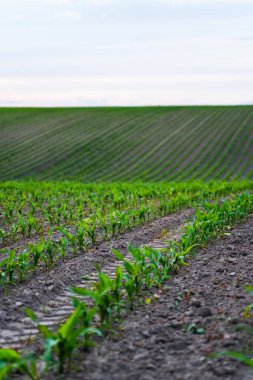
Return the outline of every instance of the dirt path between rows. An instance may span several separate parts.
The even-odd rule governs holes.
[[[153,294],[159,297],[148,305],[141,305],[126,318],[114,336],[106,339],[98,344],[97,348],[88,353],[84,353],[75,361],[76,370],[62,378],[68,380],[78,379],[87,380],[163,380],[167,379],[184,380],[213,380],[217,379],[228,380],[253,380],[253,373],[249,368],[238,362],[228,358],[211,359],[208,354],[212,352],[240,349],[248,344],[248,336],[244,332],[235,330],[235,326],[242,321],[242,311],[246,305],[253,301],[244,290],[244,285],[253,283],[253,218],[238,226],[230,231],[231,235],[226,236],[214,242],[190,259],[188,267],[184,267],[169,281],[161,293],[154,289]],[[203,334],[194,334],[194,326],[204,330]],[[192,331],[186,331],[192,326]]]
[[[42,273],[36,274],[23,284],[18,284],[14,287],[10,288],[7,295],[2,292],[0,295],[0,347],[10,347],[19,348],[26,345],[32,335],[33,337],[37,332],[32,323],[26,316],[24,311],[25,307],[32,308],[37,314],[41,322],[49,326],[54,326],[69,315],[72,309],[71,296],[68,291],[68,287],[80,285],[81,276],[89,276],[97,272],[95,267],[98,262],[103,269],[107,268],[110,272],[117,263],[115,256],[112,252],[112,248],[119,249],[123,254],[128,255],[127,245],[132,244],[138,246],[149,243],[155,239],[160,237],[164,230],[169,233],[166,238],[174,239],[177,236],[183,223],[194,213],[193,209],[187,209],[152,222],[118,236],[114,239],[103,243],[87,252],[59,262],[54,269],[47,273]]]

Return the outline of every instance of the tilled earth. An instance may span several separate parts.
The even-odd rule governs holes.
[[[127,315],[121,325],[117,326],[114,334],[98,342],[97,348],[81,354],[73,363],[75,370],[68,374],[64,374],[63,379],[92,380],[109,380],[193,379],[219,379],[232,380],[239,379],[246,380],[253,379],[253,372],[242,364],[228,358],[210,359],[210,353],[228,350],[238,350],[251,344],[245,332],[236,330],[236,325],[243,322],[242,315],[244,307],[252,301],[244,289],[244,285],[252,283],[253,245],[253,222],[252,218],[243,224],[235,227],[228,235],[210,244],[208,248],[200,250],[198,254],[190,258],[188,267],[184,267],[167,282],[161,291],[154,289],[151,293],[142,295],[152,300],[150,304],[140,301],[133,312]],[[53,271],[36,275],[24,284],[11,289],[7,295],[1,294],[0,328],[2,332],[17,329],[23,334],[22,330],[24,314],[24,306],[28,306],[37,311],[50,306],[54,310],[56,297],[60,297],[67,287],[78,282],[81,275],[94,271],[94,264],[99,261],[103,267],[114,263],[115,258],[111,253],[111,248],[115,247],[126,253],[126,246],[130,243],[137,245],[146,244],[152,241],[153,246],[160,244],[163,230],[170,230],[169,239],[177,239],[180,228],[186,219],[192,214],[192,210],[186,210],[126,233],[115,240],[103,243],[86,255],[76,256],[69,260],[59,263]],[[57,378],[52,374],[47,374],[48,380]],[[9,340],[3,333],[2,340]],[[253,324],[252,320],[246,322]]]
[[[208,380],[220,379],[227,380],[248,380],[253,379],[253,372],[246,366],[232,359],[223,357],[214,359],[210,358],[209,354],[226,350],[240,350],[251,344],[249,337],[245,332],[236,330],[236,326],[240,323],[244,323],[242,315],[244,307],[253,300],[244,289],[244,285],[252,284],[253,252],[253,218],[236,227],[229,234],[211,244],[189,260],[189,266],[183,268],[168,281],[162,291],[154,290],[152,294],[148,296],[154,300],[149,304],[139,305],[132,313],[127,316],[114,335],[99,343],[97,348],[88,353],[82,353],[75,363],[75,370],[68,375],[64,374],[64,379],[100,380],[150,380],[157,379],[195,380],[199,379]],[[247,322],[253,324],[252,320]]]
[[[0,347],[10,347],[19,348],[26,345],[26,341],[30,341],[30,336],[37,332],[30,320],[26,316],[24,309],[27,307],[32,308],[38,315],[43,324],[45,316],[49,326],[54,325],[62,317],[66,319],[66,315],[70,314],[72,308],[71,296],[65,293],[70,286],[75,286],[80,283],[82,275],[86,276],[91,274],[97,272],[95,267],[98,262],[102,269],[114,265],[116,261],[111,248],[119,249],[122,253],[127,254],[127,245],[132,244],[139,246],[142,244],[147,244],[155,238],[159,238],[163,231],[167,231],[169,239],[173,239],[177,237],[182,226],[186,219],[193,215],[193,209],[187,209],[165,217],[129,231],[107,242],[103,242],[89,251],[82,254],[76,255],[57,263],[54,269],[48,272],[36,273],[24,283],[9,288],[6,294],[0,290]]]

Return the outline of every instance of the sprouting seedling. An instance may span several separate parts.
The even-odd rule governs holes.
[[[85,228],[85,230],[91,240],[92,245],[95,245],[96,243],[96,237],[95,233],[96,229],[96,222],[95,218],[87,218],[83,220],[83,225]]]
[[[65,237],[66,237],[68,241],[71,245],[73,249],[73,252],[76,253],[76,235],[74,234],[72,235],[66,228],[58,227],[58,231],[62,232]]]
[[[68,244],[68,240],[65,238],[61,237],[59,240],[58,245],[59,252],[61,257],[66,257],[67,253],[66,251]]]
[[[58,363],[58,369],[59,373],[63,373],[65,369],[69,370],[71,366],[72,357],[74,352],[78,347],[79,338],[93,331],[97,333],[96,329],[90,331],[89,328],[84,328],[81,319],[82,314],[83,316],[83,310],[81,305],[78,305],[66,321],[55,331],[50,331],[49,328],[44,325],[39,323],[36,314],[30,309],[26,309],[26,313],[31,319],[45,339],[44,353],[43,358],[46,364],[46,368],[49,368],[54,362],[53,353],[56,355]]]
[[[45,215],[49,222],[52,227],[54,224],[54,217],[52,213],[47,211],[45,211]]]
[[[76,238],[79,250],[82,251],[84,250],[86,246],[85,235],[85,227],[84,225],[80,225],[77,227],[76,234]]]
[[[145,278],[145,284],[147,288],[151,287],[154,283],[155,284],[159,287],[161,286],[162,282],[169,278],[168,254],[160,250],[152,248],[153,247],[144,247],[141,249],[144,255],[147,259],[148,264],[146,264],[146,265],[148,269]]]
[[[31,212],[31,213],[33,216],[36,210],[36,203],[34,201],[30,200]]]
[[[100,212],[98,215],[99,224],[101,225],[103,232],[105,241],[106,240],[109,238],[109,228],[106,215],[104,218]]]
[[[14,249],[8,252],[8,258],[5,258],[0,264],[1,267],[4,268],[4,272],[8,277],[8,281],[11,285],[14,281],[13,276],[14,278],[14,272],[18,265],[18,263],[16,257],[16,252]]]
[[[27,275],[27,273],[30,268],[30,257],[29,253],[25,250],[23,252],[18,255],[17,262],[18,266],[17,264],[19,279],[22,283],[24,281]]]
[[[114,304],[113,298],[110,293],[111,288],[110,285],[110,279],[104,273],[100,272],[99,275],[99,282],[95,284],[94,289],[72,288],[71,290],[76,294],[89,298],[93,301],[95,305],[100,318],[100,325],[104,327],[111,325],[112,317],[112,312]]]
[[[20,215],[18,219],[18,227],[19,227],[24,238],[26,237],[26,226],[27,228],[26,224],[25,219]]]
[[[112,236],[114,237],[116,233],[117,221],[117,219],[115,213],[113,212],[109,217],[109,221],[112,232]]]
[[[8,203],[4,206],[6,206],[3,214],[6,220],[9,222],[12,220],[14,212],[14,204],[10,203]]]
[[[7,235],[5,231],[6,230],[0,229],[0,245],[2,242],[3,244],[5,240],[7,236]]]
[[[22,356],[19,353],[12,349],[6,349],[0,348],[0,380],[6,379],[6,377],[17,371],[27,376],[32,380],[38,380],[37,363],[36,358],[31,354],[26,355]]]
[[[58,245],[49,237],[47,241],[44,243],[44,247],[45,253],[41,257],[45,264],[48,270],[53,267],[55,261],[57,248],[58,248]]]
[[[29,252],[32,256],[33,264],[32,264],[34,271],[37,267],[39,262],[42,258],[43,253],[45,246],[45,242],[43,238],[40,238],[40,239],[39,243],[35,244],[31,243],[29,243]]]
[[[111,291],[113,295],[115,304],[115,307],[117,311],[117,316],[120,317],[121,306],[122,302],[122,289],[123,273],[122,268],[121,266],[117,266],[114,280],[111,280]]]
[[[0,282],[1,286],[5,291],[6,289],[6,275],[5,271],[0,270]],[[1,267],[1,261],[0,263],[0,269]]]
[[[73,305],[75,308],[79,307],[81,311],[80,314],[80,326],[83,327],[83,331],[81,331],[80,336],[82,337],[81,344],[83,348],[87,349],[96,345],[92,339],[92,338],[94,334],[99,335],[97,336],[102,336],[102,332],[99,328],[92,327],[94,317],[97,311],[97,310],[96,306],[91,307],[89,308],[85,303],[74,297],[73,298]]]
[[[38,226],[36,220],[33,216],[29,216],[27,223],[28,231],[28,237],[31,237],[31,232],[33,228],[36,230],[38,230]]]
[[[253,317],[253,303],[251,303],[245,307],[243,315],[244,319],[249,319],[247,318]],[[245,287],[246,291],[252,296],[253,296],[253,286],[248,285],[248,286]],[[252,335],[253,333],[253,328],[252,330]]]
[[[131,252],[135,259],[134,264],[124,258],[124,256],[117,250],[113,248],[113,251],[119,261],[122,261],[124,266],[125,272],[123,275],[123,280],[122,284],[128,296],[130,307],[132,310],[135,296],[138,295],[141,290],[144,283],[144,277],[142,276],[144,263],[142,259],[134,248],[131,248],[133,252]]]

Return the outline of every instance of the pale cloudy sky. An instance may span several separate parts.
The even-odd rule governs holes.
[[[0,106],[55,106],[130,105],[209,104],[253,104],[253,0],[0,0]]]

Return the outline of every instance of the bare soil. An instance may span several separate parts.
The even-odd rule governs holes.
[[[9,288],[6,294],[0,290],[0,347],[3,342],[8,343],[14,334],[18,333],[25,336],[23,320],[26,316],[24,309],[27,307],[31,308],[36,312],[47,310],[47,305],[54,309],[54,303],[56,299],[65,293],[68,287],[77,285],[83,275],[88,275],[96,270],[95,266],[98,263],[103,267],[111,263],[115,262],[115,256],[112,252],[112,248],[116,248],[123,253],[127,253],[127,246],[131,244],[137,246],[148,243],[157,237],[159,237],[164,230],[168,232],[178,230],[185,220],[193,214],[193,209],[187,209],[165,217],[129,231],[107,242],[103,242],[89,251],[61,261],[57,263],[54,269],[48,272],[40,273],[36,273],[28,280],[23,284],[18,283],[14,286]],[[71,300],[67,300],[69,306]]]
[[[189,260],[189,266],[183,268],[169,280],[161,291],[154,289],[151,295],[153,301],[149,304],[144,303],[127,316],[114,335],[108,337],[98,344],[97,348],[88,353],[82,353],[75,363],[75,370],[62,378],[69,380],[77,379],[88,380],[150,380],[157,379],[196,380],[200,379],[209,380],[220,379],[224,380],[253,379],[253,372],[246,366],[232,359],[223,357],[214,359],[208,356],[212,353],[227,350],[239,350],[253,344],[245,332],[236,330],[236,326],[241,323],[248,323],[253,324],[252,320],[245,322],[242,316],[243,308],[253,300],[244,289],[245,284],[252,284],[253,254],[253,219],[249,218],[245,223],[230,230],[230,234],[212,243]],[[203,330],[202,334],[195,333],[197,328]]]

